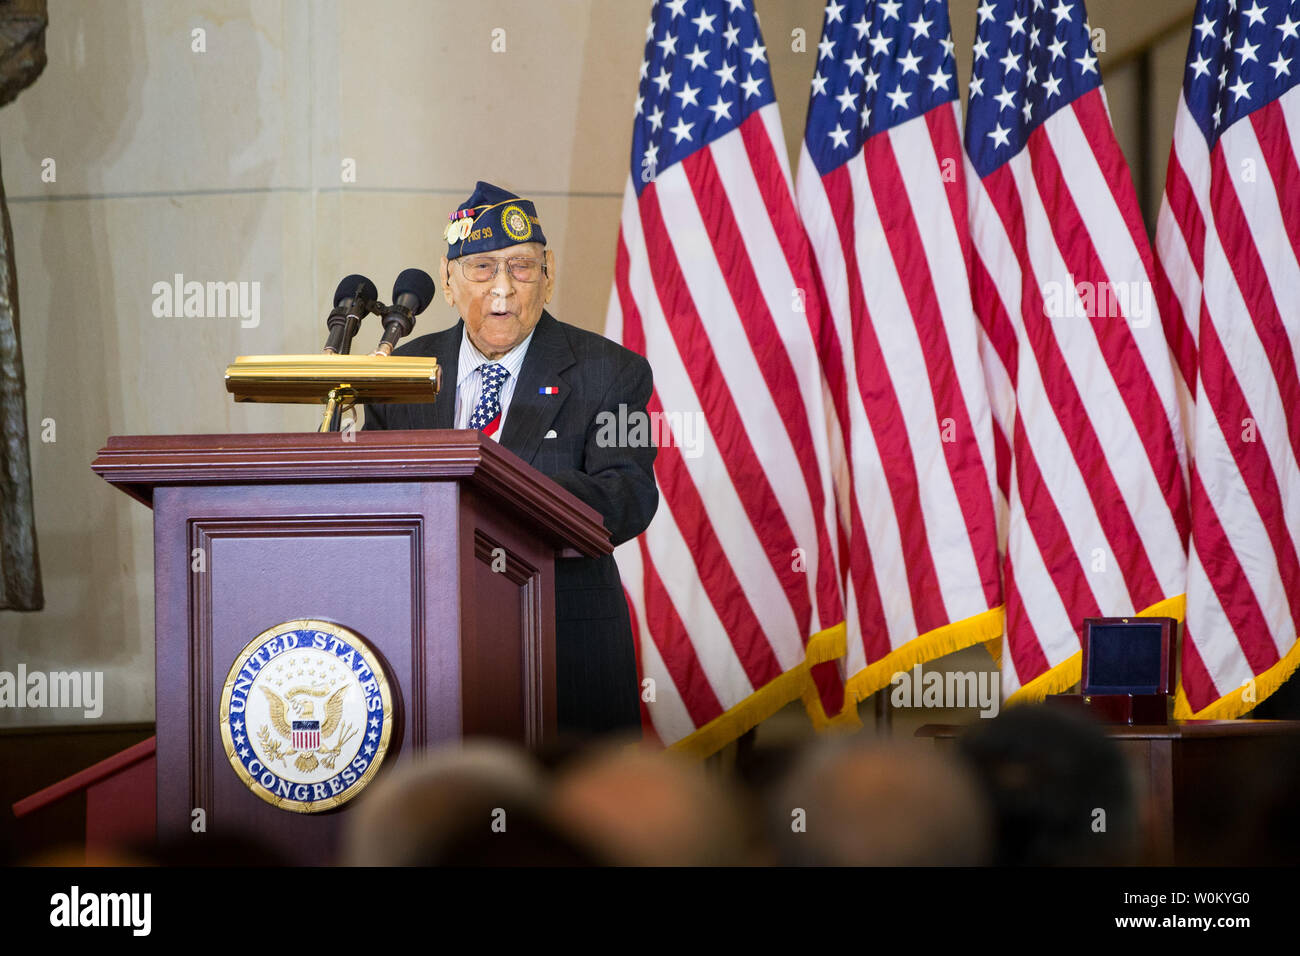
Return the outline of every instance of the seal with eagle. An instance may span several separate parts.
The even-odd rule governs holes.
[[[346,684],[337,689],[324,703],[324,720],[318,722],[315,718],[315,703],[311,698],[322,698],[331,693],[326,688],[294,687],[282,698],[264,685],[259,685],[268,702],[271,726],[290,748],[283,751],[281,742],[273,740],[264,724],[259,735],[267,751],[267,760],[279,759],[282,763],[290,757],[294,757],[294,767],[303,772],[309,772],[321,765],[331,770],[344,745],[357,731],[342,721],[343,703],[348,688]],[[324,744],[337,729],[339,736],[332,748]],[[291,711],[294,716],[292,725],[288,716]]]

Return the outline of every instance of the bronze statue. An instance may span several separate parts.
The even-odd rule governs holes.
[[[0,609],[39,610],[44,604],[37,552],[26,419],[25,387],[19,335],[19,314],[12,230],[0,175],[0,348]],[[48,20],[45,0],[0,0],[0,107],[8,103],[39,76],[46,63],[44,36]]]

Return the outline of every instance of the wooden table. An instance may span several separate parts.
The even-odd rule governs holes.
[[[1240,787],[1242,768],[1257,767],[1254,756],[1264,761],[1263,748],[1278,736],[1300,735],[1300,720],[1175,720],[1166,725],[1103,725],[1106,736],[1115,741],[1130,764],[1143,832],[1142,862],[1157,865],[1201,863],[1196,838],[1215,823],[1204,818],[1206,807],[1232,806],[1231,790]],[[935,739],[937,746],[948,747],[969,725],[931,725],[920,727],[915,736]]]

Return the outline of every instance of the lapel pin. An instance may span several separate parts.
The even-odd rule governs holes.
[[[539,387],[539,394],[549,395],[558,394],[559,390],[557,386],[545,386],[543,387]]]

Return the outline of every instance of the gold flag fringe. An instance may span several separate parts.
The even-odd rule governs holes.
[[[841,658],[845,652],[845,626],[842,622],[811,636],[805,646],[805,658],[799,665],[773,679],[741,701],[689,735],[671,745],[666,749],[701,758],[709,756],[724,747],[795,699],[803,699],[806,707],[816,707],[810,711],[814,724],[818,723],[817,713],[828,727],[837,721],[826,721],[811,675],[811,666]]]

